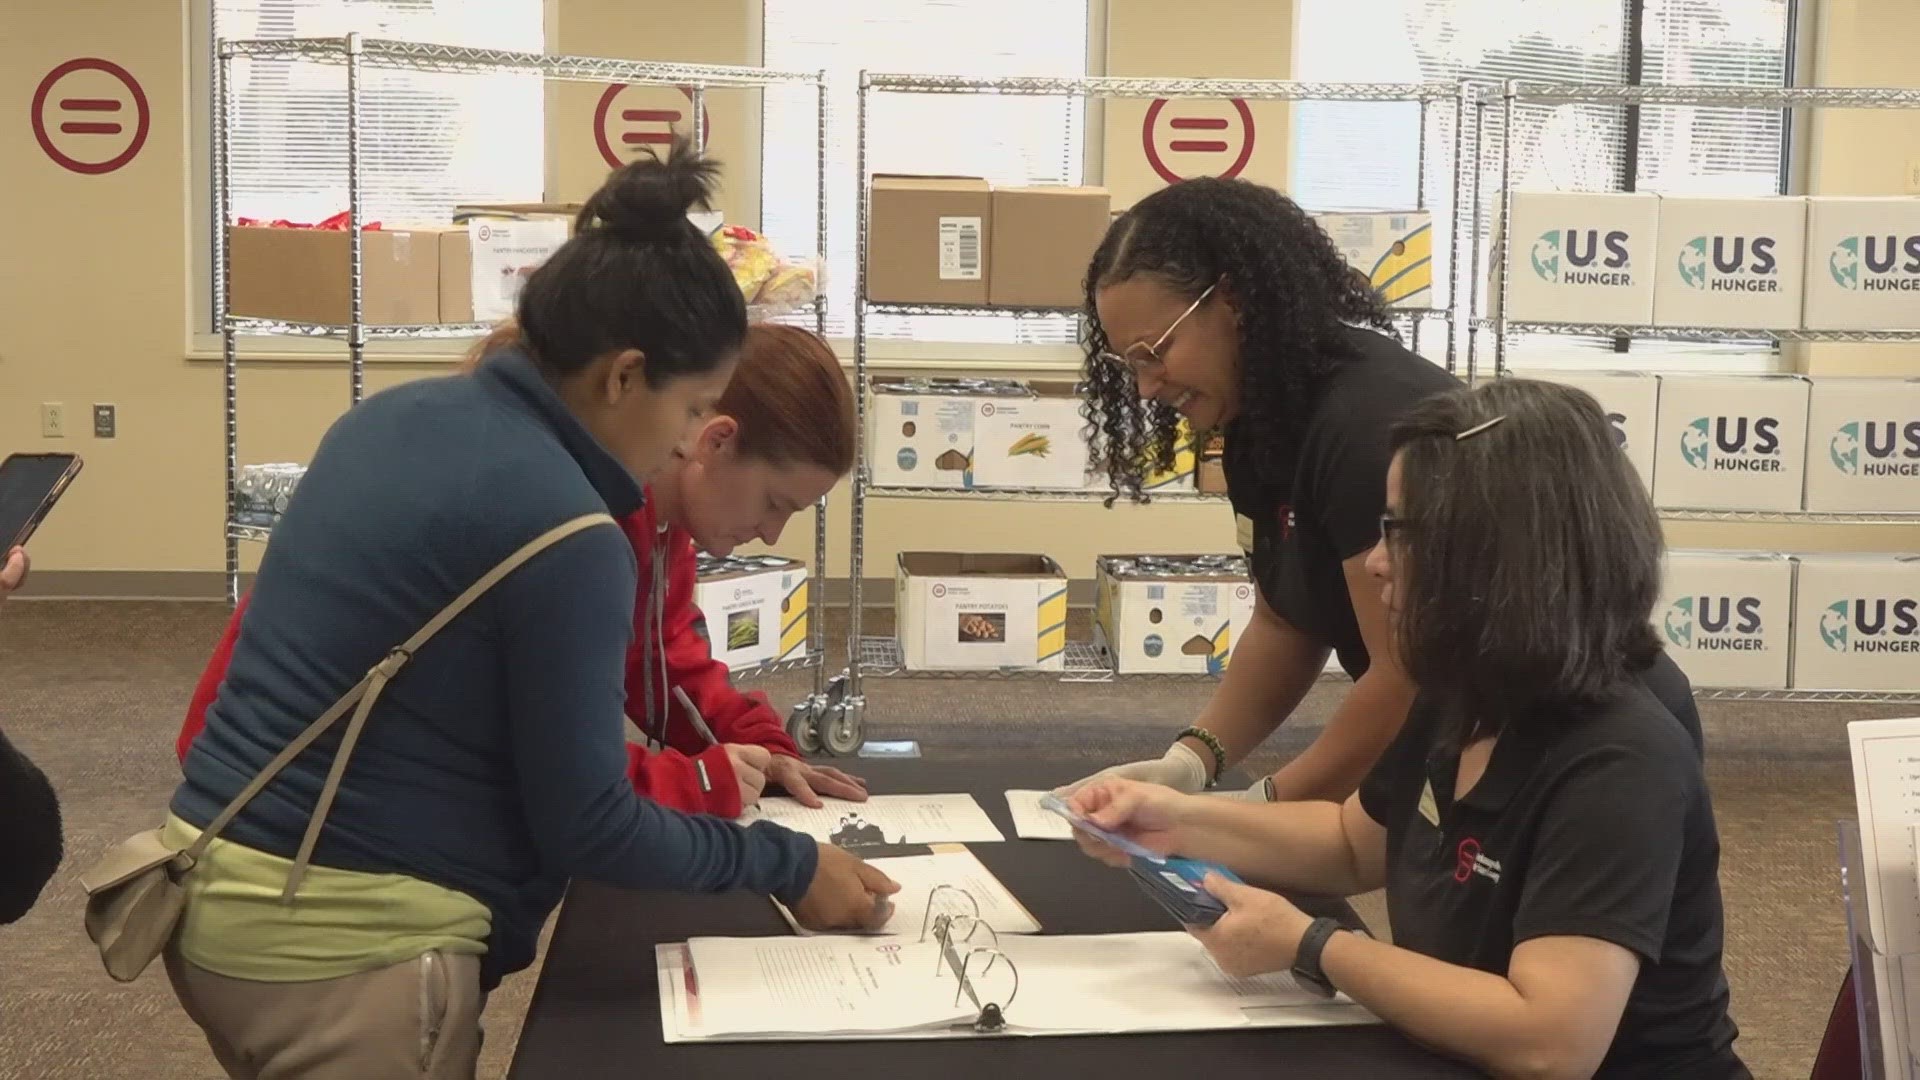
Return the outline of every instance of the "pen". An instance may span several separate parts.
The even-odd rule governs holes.
[[[672,693],[686,711],[690,721],[697,733],[711,745],[721,744],[683,688],[679,686],[673,686]]]

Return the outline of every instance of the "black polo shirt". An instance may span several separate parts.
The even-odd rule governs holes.
[[[1353,329],[1348,332],[1351,357],[1320,382],[1306,426],[1291,443],[1280,468],[1269,468],[1255,448],[1283,436],[1243,418],[1227,429],[1223,462],[1240,545],[1247,552],[1253,577],[1269,607],[1289,623],[1334,650],[1347,674],[1358,679],[1370,662],[1353,610],[1341,564],[1375,545],[1384,504],[1390,428],[1418,400],[1462,385],[1443,369],[1376,331]]]
[[[1568,935],[1605,939],[1637,954],[1642,965],[1598,1078],[1726,1080],[1751,1076],[1731,1049],[1737,1032],[1728,1012],[1729,991],[1722,967],[1723,912],[1718,878],[1719,844],[1700,758],[1687,731],[1638,679],[1583,715],[1551,717],[1500,736],[1483,775],[1463,800],[1453,797],[1459,754],[1447,741],[1448,719],[1429,696],[1417,698],[1403,730],[1360,788],[1361,805],[1387,832],[1387,899],[1394,944],[1448,962],[1505,976],[1513,948],[1534,937]]]

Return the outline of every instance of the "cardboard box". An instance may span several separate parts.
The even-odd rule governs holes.
[[[1840,198],[1816,197],[1809,199],[1807,254],[1803,325],[1807,329],[1920,329],[1920,198]]]
[[[1085,298],[1083,282],[1090,258],[1104,237],[1111,219],[1111,199],[1106,189],[1098,187],[1041,186],[1037,187],[995,187],[992,192],[992,223],[988,265],[988,303],[999,306],[1082,307]]]
[[[1512,266],[1507,313],[1512,320],[1584,324],[1647,325],[1652,319],[1660,199],[1649,193],[1610,193],[1516,192],[1512,194],[1512,228],[1508,260]],[[1490,295],[1493,312],[1499,307],[1499,266],[1491,267]]]
[[[1733,377],[1668,376],[1661,379],[1654,481],[1655,502],[1662,507],[1793,511],[1800,509],[1806,465],[1806,428],[1810,385],[1803,377],[1792,375]]]
[[[1655,625],[1670,654],[1695,686],[1781,689],[1788,686],[1795,562],[1785,555],[1748,552],[1671,551],[1667,556],[1661,597],[1655,608]]]
[[[464,204],[454,207],[453,219],[456,224],[462,224],[472,217],[529,220],[558,218],[566,222],[569,237],[572,233],[574,222],[585,204],[578,202],[533,202],[529,203],[486,203]]]
[[[1628,456],[1650,493],[1654,490],[1656,438],[1661,381],[1659,377],[1647,372],[1536,373],[1529,377],[1576,387],[1593,396],[1605,411],[1613,428],[1615,441]]]
[[[1095,643],[1118,673],[1171,672],[1222,674],[1229,664],[1232,647],[1244,631],[1254,609],[1254,587],[1248,577],[1243,556],[1206,557],[1221,564],[1210,572],[1170,573],[1140,564],[1142,560],[1178,560],[1190,562],[1203,556],[1100,556],[1096,571]]]
[[[749,560],[706,560],[696,581],[694,603],[705,619],[712,657],[736,669],[804,656],[807,649],[809,580],[806,564],[793,560],[763,555]],[[760,563],[758,567],[740,567],[739,562]]]
[[[1814,511],[1889,511],[1920,512],[1920,379],[1823,378],[1813,381],[1809,414],[1805,508]]]
[[[1807,207],[1803,197],[1735,198],[1665,198],[1660,199],[1653,322],[1658,326],[1780,329],[1797,329],[1800,325],[1806,251]]]
[[[442,234],[440,298],[442,322],[495,322],[512,317],[520,290],[534,271],[565,243],[569,236],[570,224],[555,216],[500,217],[473,215],[466,218],[464,230]]]
[[[247,226],[230,227],[231,309],[234,316],[295,322],[338,325],[350,322],[349,236],[345,231]],[[439,323],[439,231],[379,229],[362,231],[362,319],[368,325],[411,325]]]
[[[439,234],[439,322],[450,324],[471,323],[475,321],[472,281],[473,267],[472,245],[467,232],[461,229],[449,229]]]
[[[908,670],[965,670],[1032,669],[1056,671],[1064,668],[1067,578],[1055,561],[1044,555],[901,552],[896,565],[896,631]]]
[[[1176,424],[1174,462],[1170,470],[1151,469],[1143,478],[1142,489],[1148,492],[1191,492],[1196,490],[1196,477],[1199,467],[1199,456],[1191,430],[1183,418]],[[1096,475],[1090,474],[1087,481],[1087,491],[1110,492],[1110,483],[1102,471]]]
[[[990,297],[986,258],[992,241],[992,193],[987,181],[975,178],[927,176],[877,175],[872,179],[866,291],[870,302],[933,303],[985,305]]]
[[[1791,686],[1802,689],[1849,690],[1920,690],[1920,556],[1906,555],[1821,555],[1800,557]]]
[[[974,486],[975,423],[978,406],[984,400],[1015,402],[1032,396],[1023,384],[1010,380],[914,379],[883,377],[871,379],[868,429],[870,482],[881,487],[970,488]]]
[[[983,398],[976,401],[973,431],[972,480],[975,488],[1028,488],[1081,491],[1088,483],[1088,447],[1083,434],[1082,399],[1074,383],[1037,381],[1027,384],[1034,396],[1026,398]]]
[[[1431,215],[1424,211],[1381,213],[1327,213],[1314,215],[1314,219],[1330,237],[1348,264],[1363,273],[1388,307],[1429,308],[1435,304],[1432,291],[1432,251],[1433,237]]]

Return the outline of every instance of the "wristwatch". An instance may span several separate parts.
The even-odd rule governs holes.
[[[1334,996],[1335,989],[1322,970],[1321,959],[1325,945],[1334,935],[1346,929],[1337,919],[1321,917],[1313,920],[1305,932],[1296,951],[1296,958],[1290,973],[1300,986],[1327,998]]]

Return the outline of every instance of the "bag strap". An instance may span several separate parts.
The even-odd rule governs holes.
[[[604,512],[574,518],[538,536],[508,556],[446,606],[400,646],[393,649],[330,708],[292,740],[231,800],[184,853],[190,861],[199,861],[211,843],[268,783],[352,708],[353,716],[338,748],[282,894],[283,903],[291,901],[304,874],[354,746],[374,704],[386,686],[422,646],[494,586],[533,557],[574,534],[599,525],[618,525],[616,520]]]

